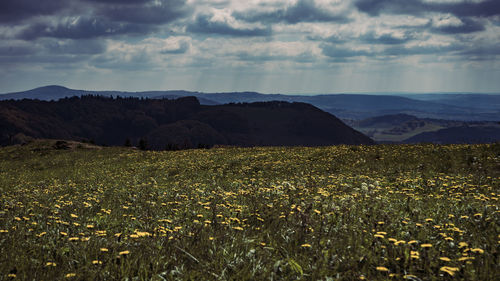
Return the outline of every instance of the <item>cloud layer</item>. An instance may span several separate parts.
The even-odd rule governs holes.
[[[491,78],[500,75],[499,51],[500,39],[500,0],[272,0],[56,0],[46,1],[24,0],[2,0],[0,6],[0,92],[26,89],[43,84],[61,84],[87,89],[90,81],[93,88],[141,90],[152,89],[185,89],[205,91],[223,91],[254,90],[268,92],[328,92],[433,91],[465,91],[500,92],[500,81]]]

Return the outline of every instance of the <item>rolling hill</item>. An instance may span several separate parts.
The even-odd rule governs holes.
[[[383,115],[406,114],[422,118],[426,118],[469,121],[500,121],[500,99],[500,95],[468,94],[404,94],[399,95],[345,94],[302,95],[264,94],[253,92],[205,93],[178,90],[168,91],[125,92],[115,91],[94,91],[74,90],[59,86],[46,86],[27,91],[0,95],[0,100],[29,98],[43,100],[55,100],[67,97],[87,95],[113,96],[147,98],[167,98],[172,99],[187,96],[196,96],[202,105],[212,105],[243,102],[283,101],[309,103],[342,119],[348,119],[359,120]]]
[[[21,142],[29,138],[42,138],[76,140],[91,140],[100,145],[122,145],[126,142],[137,145],[142,139],[150,149],[170,149],[200,147],[206,147],[215,145],[260,146],[302,145],[309,146],[343,144],[370,144],[374,143],[371,139],[347,126],[336,117],[311,105],[303,103],[275,102],[244,103],[220,105],[201,105],[196,97],[185,97],[174,100],[163,99],[113,98],[97,96],[82,96],[62,99],[55,101],[45,101],[25,99],[0,101],[0,144],[5,145]]]

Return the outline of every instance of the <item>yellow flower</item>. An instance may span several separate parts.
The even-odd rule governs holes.
[[[0,230],[0,233],[8,233],[8,230]]]
[[[440,257],[439,259],[443,261],[449,262],[452,260],[447,257]]]
[[[241,227],[237,226],[235,227],[231,227],[235,230],[237,230],[241,231],[244,229]]]
[[[15,278],[16,276],[16,274],[12,273],[8,274],[7,276],[11,278]]]
[[[127,255],[131,252],[127,250],[119,252],[119,255]]]
[[[424,248],[428,248],[432,247],[432,244],[427,244],[429,243],[425,244],[422,244],[421,247]]]
[[[50,266],[55,267],[56,265],[56,263],[54,262],[47,262],[45,266]]]
[[[77,218],[79,217],[75,214],[71,214],[69,215],[73,218]]]
[[[382,266],[378,266],[377,268],[376,266],[376,270],[379,271],[383,272],[387,272],[390,270],[387,268]]]
[[[440,268],[440,272],[441,271],[448,273],[450,276],[454,276],[455,272],[459,270],[459,268],[455,267],[450,267],[444,266]]]
[[[100,248],[100,251],[103,252],[107,252],[110,251],[106,248]]]
[[[306,243],[304,244],[302,244],[301,247],[306,248],[311,248],[312,246],[310,244]]]
[[[484,250],[479,248],[474,248],[470,250],[473,251],[471,252],[482,254],[484,253]]]
[[[102,261],[97,260],[93,260],[92,263],[93,264],[95,265],[102,264]]]
[[[77,276],[76,275],[76,273],[69,273],[65,275],[65,278],[69,278]]]
[[[94,228],[94,225],[90,224],[86,225],[86,227],[90,229]]]
[[[459,244],[459,248],[468,247],[468,243],[464,242],[460,242]]]
[[[71,237],[67,240],[72,241],[77,241],[80,239],[77,237]]]

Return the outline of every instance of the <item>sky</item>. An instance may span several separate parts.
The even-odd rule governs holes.
[[[257,91],[265,93],[312,93],[427,92],[471,92],[500,93],[500,0],[228,0],[0,0],[0,94],[55,84],[77,89],[142,91],[179,89],[204,92]]]

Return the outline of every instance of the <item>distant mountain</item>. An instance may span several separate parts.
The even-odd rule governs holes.
[[[166,98],[170,99],[185,96],[196,96],[202,105],[210,105],[246,102],[281,101],[309,103],[340,118],[358,120],[384,115],[405,114],[423,118],[471,121],[500,121],[500,95],[462,94],[421,94],[381,95],[351,94],[305,95],[262,94],[254,92],[206,93],[183,91],[158,91],[136,92],[102,91],[92,91],[74,90],[59,86],[48,86],[27,91],[0,95],[0,100],[30,98],[44,100],[55,100],[66,97],[88,95],[114,96],[148,98]]]
[[[453,94],[449,93],[445,94],[435,93],[433,94],[412,94],[402,95],[405,97],[423,101],[430,101],[438,103],[443,104],[462,107],[465,105],[469,108],[481,109],[490,110],[498,110],[500,107],[500,94],[475,94],[471,93]]]
[[[311,105],[303,103],[273,102],[244,103],[220,105],[201,105],[196,97],[185,97],[173,100],[162,99],[114,98],[92,96],[82,96],[49,101],[31,100],[27,99],[0,101],[0,145],[6,145],[23,141],[29,138],[42,138],[76,140],[92,140],[99,145],[124,145],[125,143],[138,144],[141,140],[146,141],[150,149],[165,149],[203,147],[216,145],[259,146],[303,145],[308,146],[344,144],[370,144],[374,143],[371,139],[347,126],[336,117]]]
[[[404,114],[398,114],[394,115],[387,115],[374,117],[361,120],[347,120],[346,122],[348,125],[361,132],[378,142],[390,142],[399,143],[418,135],[450,128],[463,127],[488,128],[500,127],[499,122],[487,121],[459,121],[439,119],[423,118],[419,118],[415,116]],[[446,143],[458,143],[464,140],[471,140],[470,143],[474,143],[474,138],[463,138],[459,135],[452,135],[456,138],[451,138],[452,134],[447,140],[446,138]],[[496,139],[494,130],[482,130],[480,140],[489,139]],[[488,137],[488,133],[494,133]]]
[[[425,132],[404,140],[404,143],[425,143],[448,144],[453,144],[472,143],[476,144],[483,143],[492,143],[500,141],[500,126],[461,126],[459,127],[446,128],[433,132]]]

